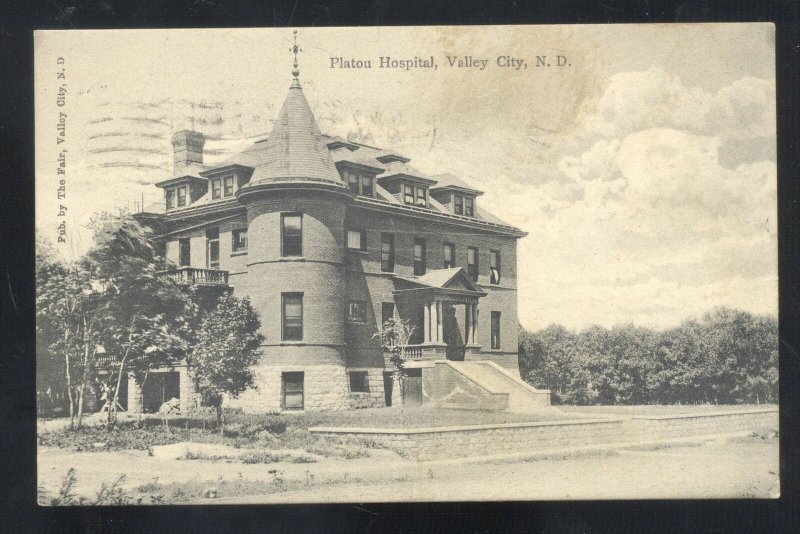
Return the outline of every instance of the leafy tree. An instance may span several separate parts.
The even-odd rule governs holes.
[[[538,332],[522,331],[519,342],[521,374],[531,384],[550,388],[556,403],[580,404],[707,403],[776,402],[777,398],[778,370],[778,339],[777,320],[773,317],[757,316],[738,310],[717,308],[696,320],[688,320],[675,327],[658,332],[630,324],[614,326],[611,330],[594,326],[576,334],[559,325],[552,325]]]
[[[58,398],[65,392],[67,396],[71,425],[74,426],[75,408],[73,382],[72,378],[78,371],[73,340],[79,323],[76,319],[80,310],[79,302],[83,297],[70,266],[58,257],[49,242],[39,239],[36,243],[36,332],[37,388],[40,411],[50,412],[57,408]]]
[[[150,369],[172,365],[184,357],[188,348],[188,337],[196,311],[189,295],[172,281],[160,276],[158,267],[162,260],[157,254],[152,241],[152,231],[138,222],[125,211],[115,214],[103,212],[95,216],[91,222],[95,244],[83,258],[84,269],[91,273],[92,287],[102,298],[97,314],[101,324],[99,340],[106,352],[115,356],[118,365],[109,384],[108,423],[115,422],[120,385],[124,375],[131,371],[139,384],[144,384]]]
[[[212,311],[204,317],[196,336],[196,340],[188,357],[187,363],[197,391],[202,395],[205,403],[215,406],[218,426],[221,434],[223,430],[223,400],[225,395],[235,397],[245,390],[254,386],[254,376],[252,366],[258,363],[260,356],[259,348],[265,337],[258,333],[261,325],[258,313],[254,310],[248,298],[240,299],[227,293],[220,297]]]
[[[398,378],[403,379],[405,375],[406,350],[415,329],[411,322],[400,318],[391,317],[384,322],[379,331],[374,334],[373,338],[379,341],[383,350],[390,353],[390,361],[395,367]]]

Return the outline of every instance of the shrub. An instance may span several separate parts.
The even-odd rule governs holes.
[[[268,451],[254,451],[243,454],[240,458],[243,463],[248,464],[266,464],[279,462],[285,459],[287,455],[278,454]]]

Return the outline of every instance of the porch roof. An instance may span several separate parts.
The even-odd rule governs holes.
[[[400,282],[399,287],[393,292],[398,295],[407,294],[411,292],[417,293],[426,292],[437,295],[469,296],[478,298],[488,294],[468,276],[463,267],[432,270],[423,275],[415,277],[407,277],[395,275],[395,280]]]

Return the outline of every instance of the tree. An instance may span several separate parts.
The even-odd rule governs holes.
[[[534,333],[523,331],[519,342],[520,370],[524,379],[534,385],[552,389],[554,402],[573,404],[712,403],[773,402],[777,401],[778,367],[778,326],[775,317],[753,315],[739,310],[717,308],[699,318],[687,320],[678,326],[658,332],[630,324],[614,326],[611,330],[596,325],[576,334],[559,325],[553,325]]]
[[[554,403],[571,403],[588,399],[587,381],[576,359],[576,335],[560,325],[551,325],[540,331],[533,333],[523,330],[519,339],[520,361],[520,371],[523,378],[535,386],[550,389]]]
[[[157,254],[153,242],[151,229],[142,225],[126,212],[122,211],[116,214],[105,212],[97,214],[91,221],[95,244],[83,259],[84,270],[90,273],[93,291],[101,298],[96,311],[99,327],[98,340],[107,353],[114,355],[117,365],[109,383],[108,422],[115,423],[120,387],[123,375],[131,371],[139,383],[143,383],[151,369],[171,365],[185,357],[196,308],[187,293],[172,281],[160,275],[158,267],[163,260]],[[87,372],[92,366],[86,365],[83,370]]]
[[[258,332],[261,325],[258,313],[254,310],[248,298],[240,299],[226,292],[220,297],[212,311],[203,318],[191,351],[187,359],[188,367],[198,393],[202,395],[205,402],[215,407],[218,427],[223,433],[223,400],[225,395],[235,397],[245,390],[254,386],[254,376],[252,366],[258,363],[260,356],[259,347],[265,338]]]
[[[416,328],[409,321],[399,318],[391,317],[382,324],[380,329],[373,335],[373,339],[377,339],[381,345],[383,350],[390,353],[390,361],[395,369],[394,375],[402,392],[402,384],[406,377],[407,373],[405,369],[406,355],[406,349]]]
[[[390,317],[383,324],[379,330],[373,335],[373,339],[377,339],[380,343],[383,350],[390,353],[390,362],[394,365],[399,377],[404,377],[405,373],[406,349],[416,328],[409,321],[394,317]]]
[[[72,379],[77,370],[73,339],[76,330],[75,319],[79,301],[82,297],[81,293],[75,282],[70,266],[58,257],[49,242],[37,238],[36,247],[36,337],[37,387],[39,410],[48,413],[57,411],[61,395],[66,394],[71,427],[74,427],[75,407]]]

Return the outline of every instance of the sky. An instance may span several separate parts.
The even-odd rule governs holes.
[[[777,244],[774,27],[770,24],[633,25],[298,29],[300,81],[323,132],[398,151],[426,174],[454,173],[485,192],[478,204],[529,234],[518,245],[519,322],[532,330],[557,322],[572,328],[632,322],[643,326],[668,327],[722,305],[762,314],[777,314]],[[162,192],[152,184],[171,176],[171,133],[187,127],[206,133],[206,163],[214,163],[268,135],[291,81],[291,29],[38,32],[36,36],[37,230],[67,258],[82,254],[92,243],[87,223],[94,212],[161,201]],[[402,59],[434,57],[438,69],[379,69],[380,56]],[[67,147],[66,199],[57,198],[57,155]],[[372,69],[331,69],[331,58],[371,60]],[[485,69],[450,67],[446,56],[489,60]],[[499,55],[524,59],[528,67],[517,70],[496,66]],[[537,55],[555,65],[557,55],[565,56],[568,67],[535,67]],[[57,144],[59,112],[66,114],[65,143]],[[57,106],[57,90],[67,83],[65,105]],[[66,222],[65,243],[57,243],[59,223]]]

